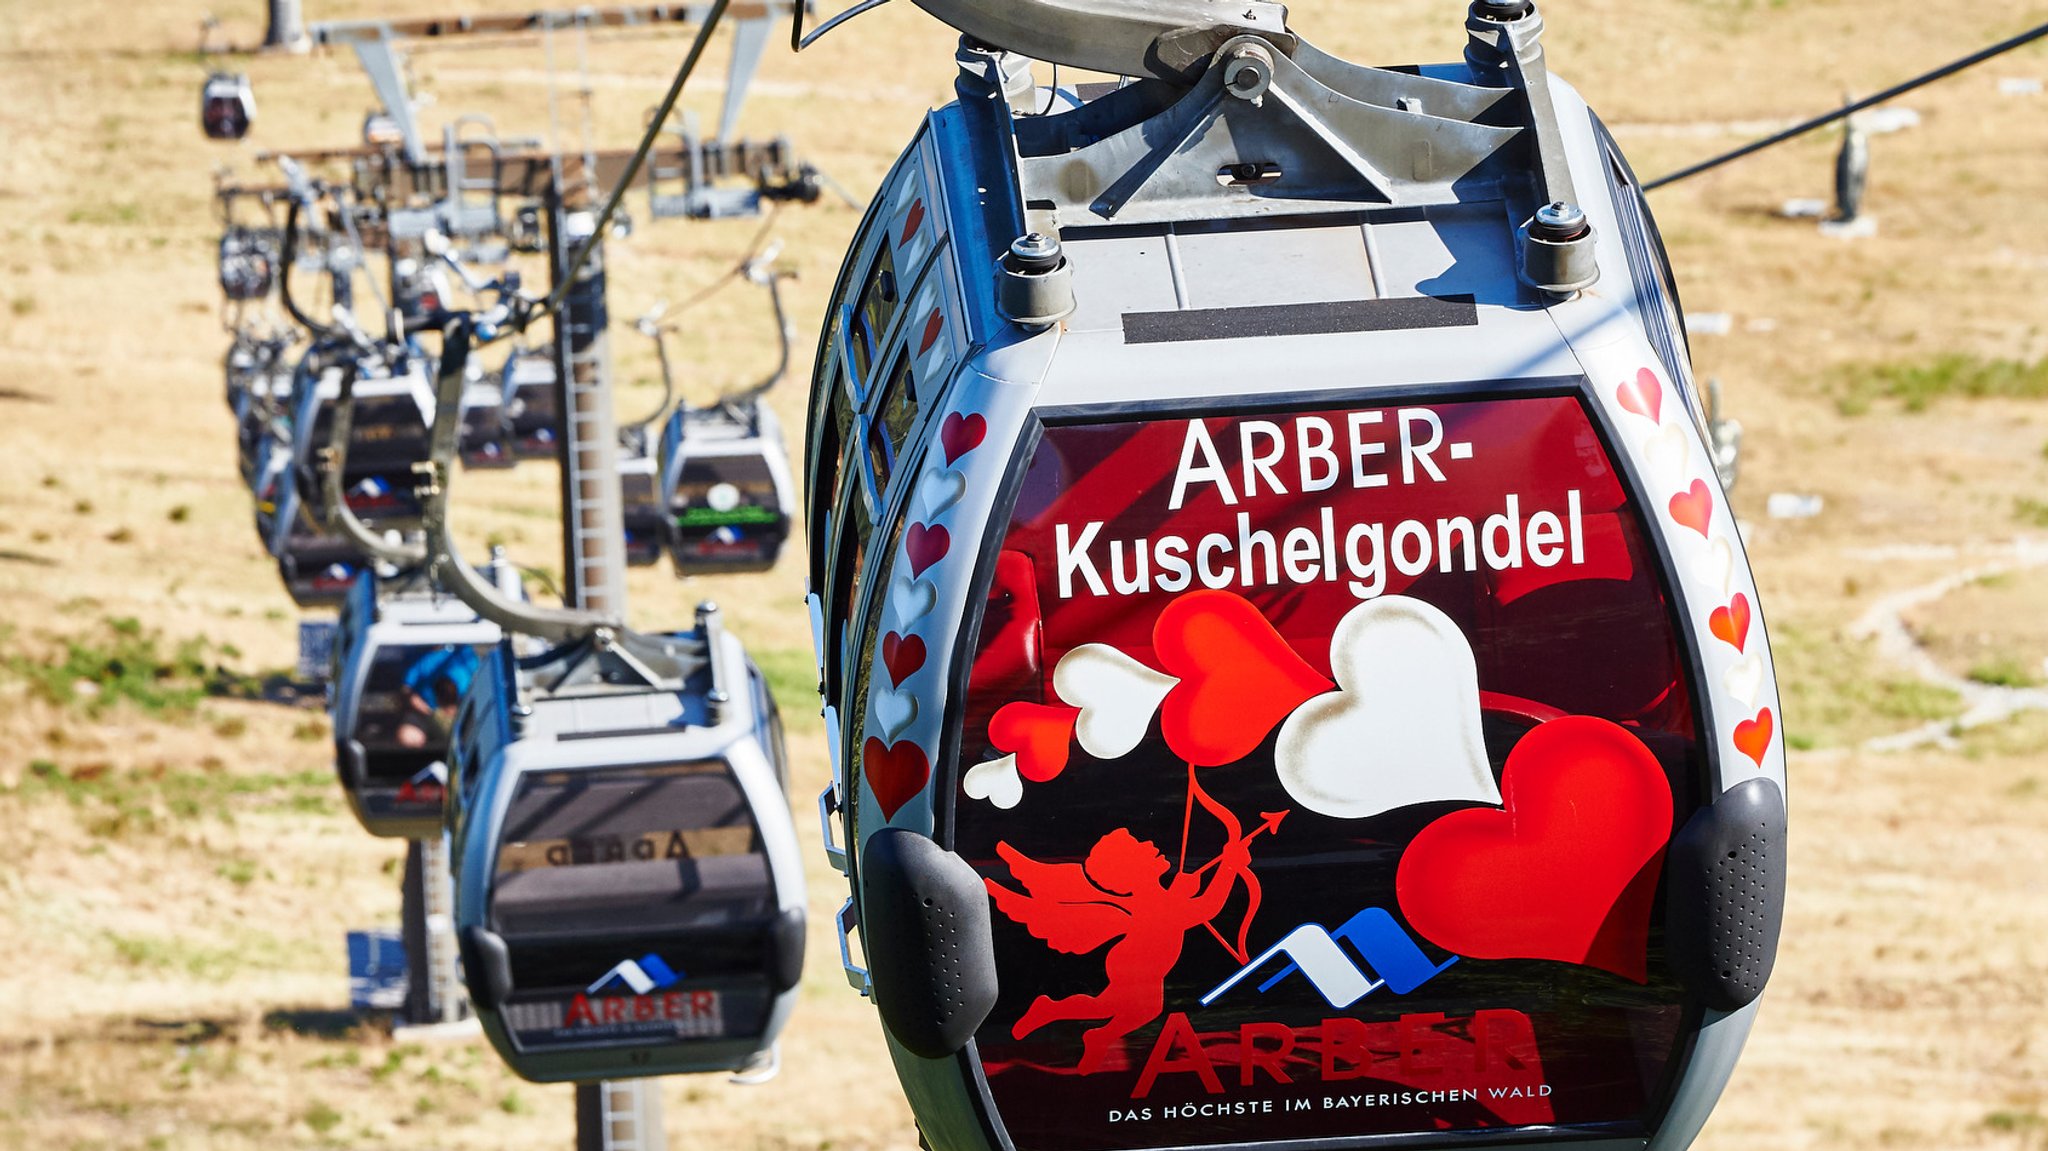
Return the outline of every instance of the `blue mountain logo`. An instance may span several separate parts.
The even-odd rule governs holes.
[[[636,995],[642,995],[672,986],[683,978],[682,973],[673,969],[657,954],[649,953],[636,960],[628,959],[614,967],[587,989],[588,994],[595,995],[608,990],[625,989]]]

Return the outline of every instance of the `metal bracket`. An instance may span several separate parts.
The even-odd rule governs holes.
[[[977,41],[1040,60],[1117,75],[1154,77],[1188,85],[1201,76],[1222,44],[1243,34],[1261,37],[1283,53],[1292,53],[1296,38],[1286,29],[1286,6],[1266,0],[914,0],[920,8]]]
[[[864,997],[872,997],[873,985],[868,970],[854,963],[851,956],[850,933],[859,927],[859,918],[854,899],[850,895],[835,915],[839,948],[843,969],[850,985]]]
[[[839,796],[837,780],[827,783],[818,796],[818,805],[824,851],[829,864],[842,875],[851,875],[848,851],[837,843],[835,833],[836,819],[843,810]]]

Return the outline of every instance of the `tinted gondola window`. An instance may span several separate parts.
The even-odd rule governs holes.
[[[1569,1126],[1639,1136],[1657,1119],[1683,1054],[1690,1006],[1667,960],[1659,878],[1666,841],[1699,804],[1705,767],[1689,661],[1640,505],[1575,393],[1489,400],[1048,426],[1033,452],[991,572],[960,734],[951,842],[984,875],[993,904],[1000,1001],[976,1037],[989,1088],[1018,1151],[1083,1151]]]
[[[878,359],[882,342],[888,333],[900,301],[892,253],[886,241],[878,245],[874,260],[861,292],[854,304],[848,341],[856,375],[865,389],[869,387],[869,368]]]
[[[871,416],[867,422],[867,454],[878,506],[887,491],[905,440],[916,417],[917,409],[909,356],[899,352]]]
[[[447,746],[456,711],[478,668],[482,654],[474,647],[463,645],[388,646],[378,651],[370,666],[359,706],[355,738],[372,750],[426,751],[437,758]]]
[[[817,420],[812,447],[812,484],[805,510],[808,531],[817,539],[819,531],[829,526],[829,521],[837,506],[840,478],[844,463],[838,394],[843,386],[836,372],[825,385],[832,397],[821,419]],[[820,556],[815,554],[811,558],[814,589],[822,585]],[[850,404],[846,410],[850,421]]]
[[[1666,371],[1689,399],[1695,396],[1686,329],[1678,289],[1661,236],[1633,170],[1604,126],[1596,121],[1596,130],[1605,152],[1610,188],[1617,211],[1624,221],[1623,240],[1645,332]]]
[[[512,1041],[523,1050],[626,1041],[649,1043],[759,1035],[767,1019],[771,927],[779,911],[773,876],[752,811],[729,764],[693,762],[658,766],[530,773],[520,778],[501,829],[489,908],[490,925],[509,945],[514,998],[504,1009]]]
[[[730,454],[692,454],[686,460],[676,486],[673,505],[682,509],[674,515],[677,528],[692,531],[731,526],[782,525],[782,507],[768,459],[758,453],[741,452]]]
[[[826,680],[829,699],[841,687],[847,629],[858,601],[862,566],[874,525],[859,494],[854,492],[845,501],[848,512],[833,542],[836,556],[827,602],[827,639]]]

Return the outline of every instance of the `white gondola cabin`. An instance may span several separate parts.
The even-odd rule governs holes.
[[[703,408],[679,407],[665,425],[660,442],[661,488],[667,512],[670,557],[679,576],[756,572],[771,569],[791,531],[793,503],[790,470],[778,420],[761,400],[750,397]]]
[[[857,929],[866,960],[847,972],[874,1000],[922,1135],[936,1151],[1382,1146],[1685,1147],[1707,1117],[1744,1042],[1775,948],[1784,877],[1784,740],[1756,587],[1710,452],[1671,277],[1639,186],[1600,121],[1542,62],[1539,15],[1523,0],[1479,0],[1468,13],[1463,62],[1388,70],[1336,61],[1294,34],[1277,4],[919,1],[963,30],[957,102],[933,113],[879,192],[844,264],[815,369],[805,474],[812,612],[836,781],[824,796],[830,856],[854,879],[841,930]],[[1129,78],[1080,92],[1032,89],[1027,61],[988,44]]]
[[[474,610],[414,576],[386,580],[366,571],[357,577],[340,611],[330,692],[330,718],[334,734],[337,773],[356,817],[372,835],[418,839],[436,837],[443,831],[449,740],[454,714],[483,660],[493,656],[504,635],[499,625],[479,618]]]
[[[353,384],[353,410],[343,482],[344,497],[358,518],[378,529],[404,529],[418,526],[421,510],[415,491],[415,465],[427,461],[434,396],[423,366],[415,358],[394,372],[381,365],[363,365]],[[295,479],[301,513],[307,517],[307,528],[325,527],[326,518],[318,472],[320,451],[329,445],[336,403],[342,393],[342,373],[350,369],[338,365],[319,372],[316,382],[295,394],[292,424]]]
[[[551,354],[544,350],[519,348],[509,356],[498,376],[500,391],[498,413],[506,444],[514,460],[555,460],[558,454],[560,437],[560,416],[556,366]]]
[[[237,142],[247,136],[255,115],[255,105],[251,83],[247,74],[216,72],[209,75],[201,89],[201,118],[203,131],[209,139]]]
[[[702,611],[697,631],[675,635],[595,637],[521,664],[503,647],[486,662],[455,720],[452,822],[459,938],[473,1004],[492,1044],[515,1071],[533,1081],[587,1081],[765,1067],[794,1002],[803,957],[805,892],[797,842],[783,786],[784,754],[779,720],[764,681],[739,644]]]

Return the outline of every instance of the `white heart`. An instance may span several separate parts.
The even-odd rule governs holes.
[[[1305,702],[1281,726],[1274,760],[1280,782],[1296,801],[1318,813],[1342,819],[1360,819],[1416,804],[1455,801],[1497,805],[1502,802],[1483,740],[1477,666],[1470,644],[1453,619],[1424,601],[1391,594],[1359,605],[1342,618],[1332,636],[1331,658],[1338,689]]]
[[[1734,560],[1732,547],[1724,540],[1717,539],[1710,542],[1706,556],[1698,562],[1696,573],[1716,594],[1725,595],[1729,589]]]
[[[1645,435],[1638,442],[1639,448],[1655,477],[1664,484],[1679,487],[1689,471],[1689,439],[1684,428],[1676,423],[1662,426],[1659,431]]]
[[[935,586],[929,581],[899,577],[892,587],[890,605],[895,613],[897,622],[902,625],[912,624],[929,614],[936,605],[937,594]]]
[[[874,711],[886,739],[893,743],[916,718],[918,713],[918,703],[916,697],[907,691],[886,689],[874,691]]]
[[[938,468],[927,473],[921,480],[919,490],[919,502],[923,517],[928,522],[956,504],[965,494],[967,483],[965,475],[956,469]]]
[[[1117,649],[1103,644],[1089,644],[1073,649],[1061,658],[1054,672],[1054,689],[1063,702],[1081,709],[1074,728],[1079,744],[1090,756],[1105,760],[1120,758],[1134,750],[1147,734],[1153,717],[1178,679],[1148,667]]]
[[[1739,699],[1747,706],[1754,706],[1763,678],[1763,665],[1760,657],[1752,655],[1728,667],[1723,678],[1723,686],[1732,695]]]
[[[1008,755],[999,759],[981,763],[967,771],[963,780],[963,789],[969,797],[986,800],[998,808],[1006,810],[1013,808],[1020,802],[1022,794],[1022,781],[1017,769],[1015,755]]]

